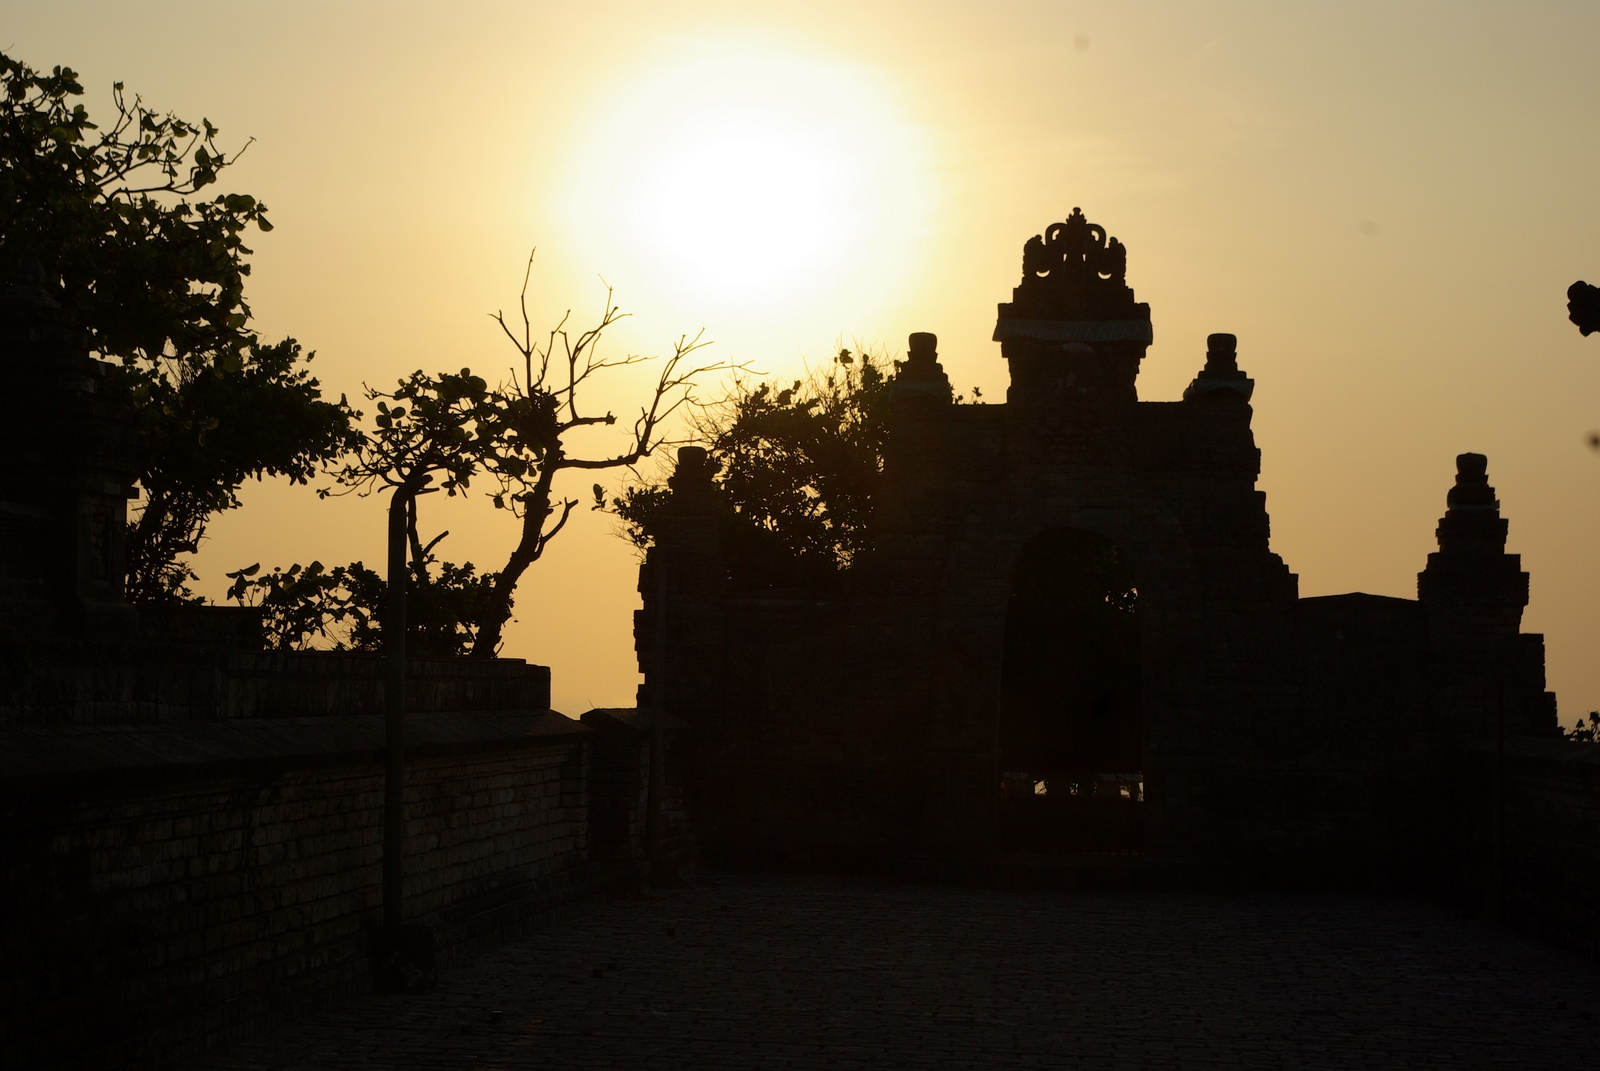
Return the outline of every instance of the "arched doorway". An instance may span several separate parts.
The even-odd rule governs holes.
[[[1024,546],[1015,565],[1007,608],[1000,735],[1002,846],[1009,850],[1076,853],[1137,852],[1143,796],[1139,600],[1134,575],[1114,541],[1080,529],[1052,529],[1037,535]]]

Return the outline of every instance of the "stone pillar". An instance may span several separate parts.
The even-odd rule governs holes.
[[[924,528],[928,519],[922,515],[927,508],[938,506],[930,492],[929,481],[949,478],[943,467],[953,395],[949,380],[938,360],[936,335],[920,331],[909,336],[908,358],[900,364],[889,386],[888,432],[884,450],[884,471],[877,498],[874,521],[879,534],[907,527]]]
[[[1236,400],[1249,401],[1253,392],[1254,381],[1239,369],[1237,361],[1237,337],[1228,333],[1214,333],[1207,336],[1207,354],[1204,368],[1183,392],[1184,401],[1201,398],[1229,401]]]
[[[1205,563],[1208,597],[1252,603],[1293,601],[1297,594],[1297,582],[1279,557],[1270,550],[1270,526],[1264,494],[1256,488],[1261,456],[1251,429],[1254,380],[1239,368],[1236,336],[1228,332],[1208,335],[1205,366],[1182,393],[1183,438],[1167,445],[1167,463],[1184,475],[1172,492],[1188,536]]]
[[[889,387],[889,396],[892,404],[898,405],[909,402],[924,402],[936,405],[950,404],[953,394],[949,379],[938,360],[936,335],[926,332],[915,332],[908,337],[908,357],[899,367]]]
[[[898,367],[888,386],[887,434],[883,451],[883,470],[873,505],[873,551],[870,568],[875,581],[897,588],[925,586],[930,580],[925,571],[930,534],[950,512],[952,427],[956,414],[951,386],[937,355],[937,336],[919,331],[909,336],[908,356]]]
[[[671,494],[658,519],[655,539],[640,570],[639,588],[643,606],[635,615],[635,647],[644,681],[636,699],[641,709],[656,709],[656,689],[665,683],[670,713],[693,720],[691,708],[699,705],[691,696],[702,693],[701,683],[714,679],[720,643],[721,600],[726,584],[718,530],[717,489],[713,481],[714,467],[704,447],[686,446],[679,450],[676,470],[667,483]]]

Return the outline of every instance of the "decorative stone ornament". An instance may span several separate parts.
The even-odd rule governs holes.
[[[1215,394],[1222,391],[1223,396],[1236,393],[1248,402],[1253,392],[1254,381],[1237,367],[1237,340],[1235,334],[1215,333],[1207,337],[1208,350],[1204,369],[1186,388],[1183,395],[1184,400]]]
[[[891,399],[896,401],[913,398],[925,398],[948,404],[954,396],[948,378],[938,359],[937,350],[937,336],[927,332],[916,332],[909,335],[907,359],[900,363],[889,389]]]
[[[1022,282],[1014,289],[1012,302],[1000,304],[995,341],[1018,337],[1064,342],[1152,341],[1149,305],[1135,301],[1133,292],[1126,284],[1126,248],[1102,227],[1089,222],[1077,207],[1065,222],[1054,224],[1024,244]]]

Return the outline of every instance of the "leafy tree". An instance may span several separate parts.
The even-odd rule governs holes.
[[[439,489],[452,497],[465,492],[507,431],[502,393],[488,389],[486,381],[464,368],[460,372],[429,375],[419,370],[402,379],[392,392],[367,388],[366,397],[376,403],[375,428],[337,476],[346,490],[366,495],[381,489],[390,491],[389,563],[391,580],[405,573],[404,599],[397,604],[398,586],[383,595],[374,587],[350,592],[357,604],[348,612],[360,627],[352,633],[351,647],[376,650],[381,644],[381,623],[395,614],[404,614],[408,650],[421,656],[461,655],[482,630],[497,579],[494,574],[478,574],[474,565],[439,562],[438,578],[429,569],[436,561],[431,552],[447,532],[422,545],[417,525],[417,500]],[[337,599],[350,588],[348,582],[326,594],[313,587],[304,591],[308,598],[339,610],[348,606]],[[345,578],[362,575],[360,562],[344,569]]]
[[[270,649],[299,651],[319,649],[378,651],[378,620],[384,588],[383,578],[360,562],[328,569],[318,560],[305,566],[297,564],[262,574],[260,563],[226,574],[232,581],[226,597],[260,610],[264,640]]]
[[[144,501],[129,530],[129,598],[142,602],[190,600],[193,572],[180,558],[196,549],[212,514],[239,505],[238,492],[246,478],[280,474],[300,483],[354,443],[349,406],[324,401],[295,340],[266,344],[250,328],[243,283],[249,272],[247,230],[271,230],[264,205],[244,193],[201,196],[238,157],[217,147],[215,126],[153,111],[117,83],[113,88],[115,115],[105,128],[90,121],[75,72],[60,66],[45,74],[0,53],[0,283],[42,278],[47,291],[88,335],[92,349],[116,364],[145,440]]]
[[[386,586],[384,578],[361,562],[328,568],[315,561],[262,574],[258,564],[227,574],[233,581],[227,597],[261,610],[266,645],[279,650],[325,649],[376,652],[382,650],[382,617]],[[421,559],[411,562],[407,588],[407,652],[419,658],[455,657],[467,654],[490,605],[494,574],[478,574],[473,565],[437,561],[430,547]]]
[[[882,470],[886,437],[890,362],[870,352],[840,349],[827,373],[814,373],[781,389],[768,382],[736,379],[729,398],[701,412],[695,429],[716,467],[723,549],[732,582],[742,588],[828,588],[857,561],[867,545],[870,514]],[[622,520],[625,533],[640,548],[653,542],[656,520],[670,493],[658,480],[628,486],[609,506]],[[605,505],[604,490],[596,486],[596,508]]]

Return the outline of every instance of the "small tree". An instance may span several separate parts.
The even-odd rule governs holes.
[[[422,495],[441,490],[451,497],[464,493],[506,432],[500,393],[490,391],[485,380],[464,368],[458,373],[425,374],[419,370],[401,380],[393,392],[367,388],[366,398],[376,403],[375,429],[337,476],[345,489],[364,495],[383,489],[390,493],[389,564],[390,601],[378,616],[380,622],[403,613],[417,655],[461,654],[463,633],[470,636],[482,623],[464,620],[476,590],[479,617],[493,576],[477,576],[473,566],[442,563],[438,586],[428,570],[435,560],[431,552],[447,532],[423,545],[418,528],[417,501]],[[368,629],[357,634],[376,646],[378,639],[370,630],[374,607],[360,603],[359,590],[352,592],[357,606],[351,611]],[[404,602],[396,603],[402,592],[392,588],[404,577]],[[463,615],[445,623],[438,620],[453,610]],[[359,562],[345,571],[354,576]]]
[[[45,74],[0,53],[0,284],[42,277],[47,291],[88,335],[92,349],[113,362],[131,398],[145,445],[141,508],[129,527],[127,595],[136,602],[190,601],[193,572],[181,557],[196,550],[212,514],[239,505],[238,492],[246,478],[280,474],[301,483],[354,443],[349,406],[324,401],[295,340],[266,344],[251,330],[243,283],[250,270],[244,237],[250,227],[271,230],[264,205],[246,194],[201,195],[238,156],[218,148],[216,127],[153,111],[113,86],[114,118],[104,129],[89,119],[75,72],[60,66]]]
[[[392,391],[366,390],[367,399],[376,403],[375,429],[337,477],[345,492],[391,494],[391,577],[399,561],[407,561],[407,641],[416,654],[492,656],[499,650],[521,578],[563,528],[578,501],[556,495],[555,480],[565,469],[598,470],[634,465],[662,443],[664,422],[689,401],[698,377],[730,367],[719,363],[692,365],[689,357],[707,344],[699,335],[678,339],[621,450],[595,457],[573,456],[570,437],[584,428],[616,425],[615,414],[589,412],[579,397],[600,373],[649,361],[633,354],[607,360],[595,352],[604,332],[622,316],[609,292],[598,323],[574,336],[566,327],[570,312],[543,339],[534,340],[526,302],[531,256],[520,295],[521,331],[516,333],[502,312],[493,316],[521,357],[508,383],[492,389],[470,370],[432,375],[415,371]],[[382,643],[377,600],[361,562],[329,570],[316,563],[260,574],[259,564],[234,572],[230,597],[266,611],[270,643],[291,648],[320,645],[351,649],[377,649]],[[424,545],[417,527],[417,498],[435,490],[463,494],[474,478],[486,474],[494,483],[493,504],[516,517],[519,536],[502,570],[479,573],[474,565],[436,561],[431,552],[443,535]]]

